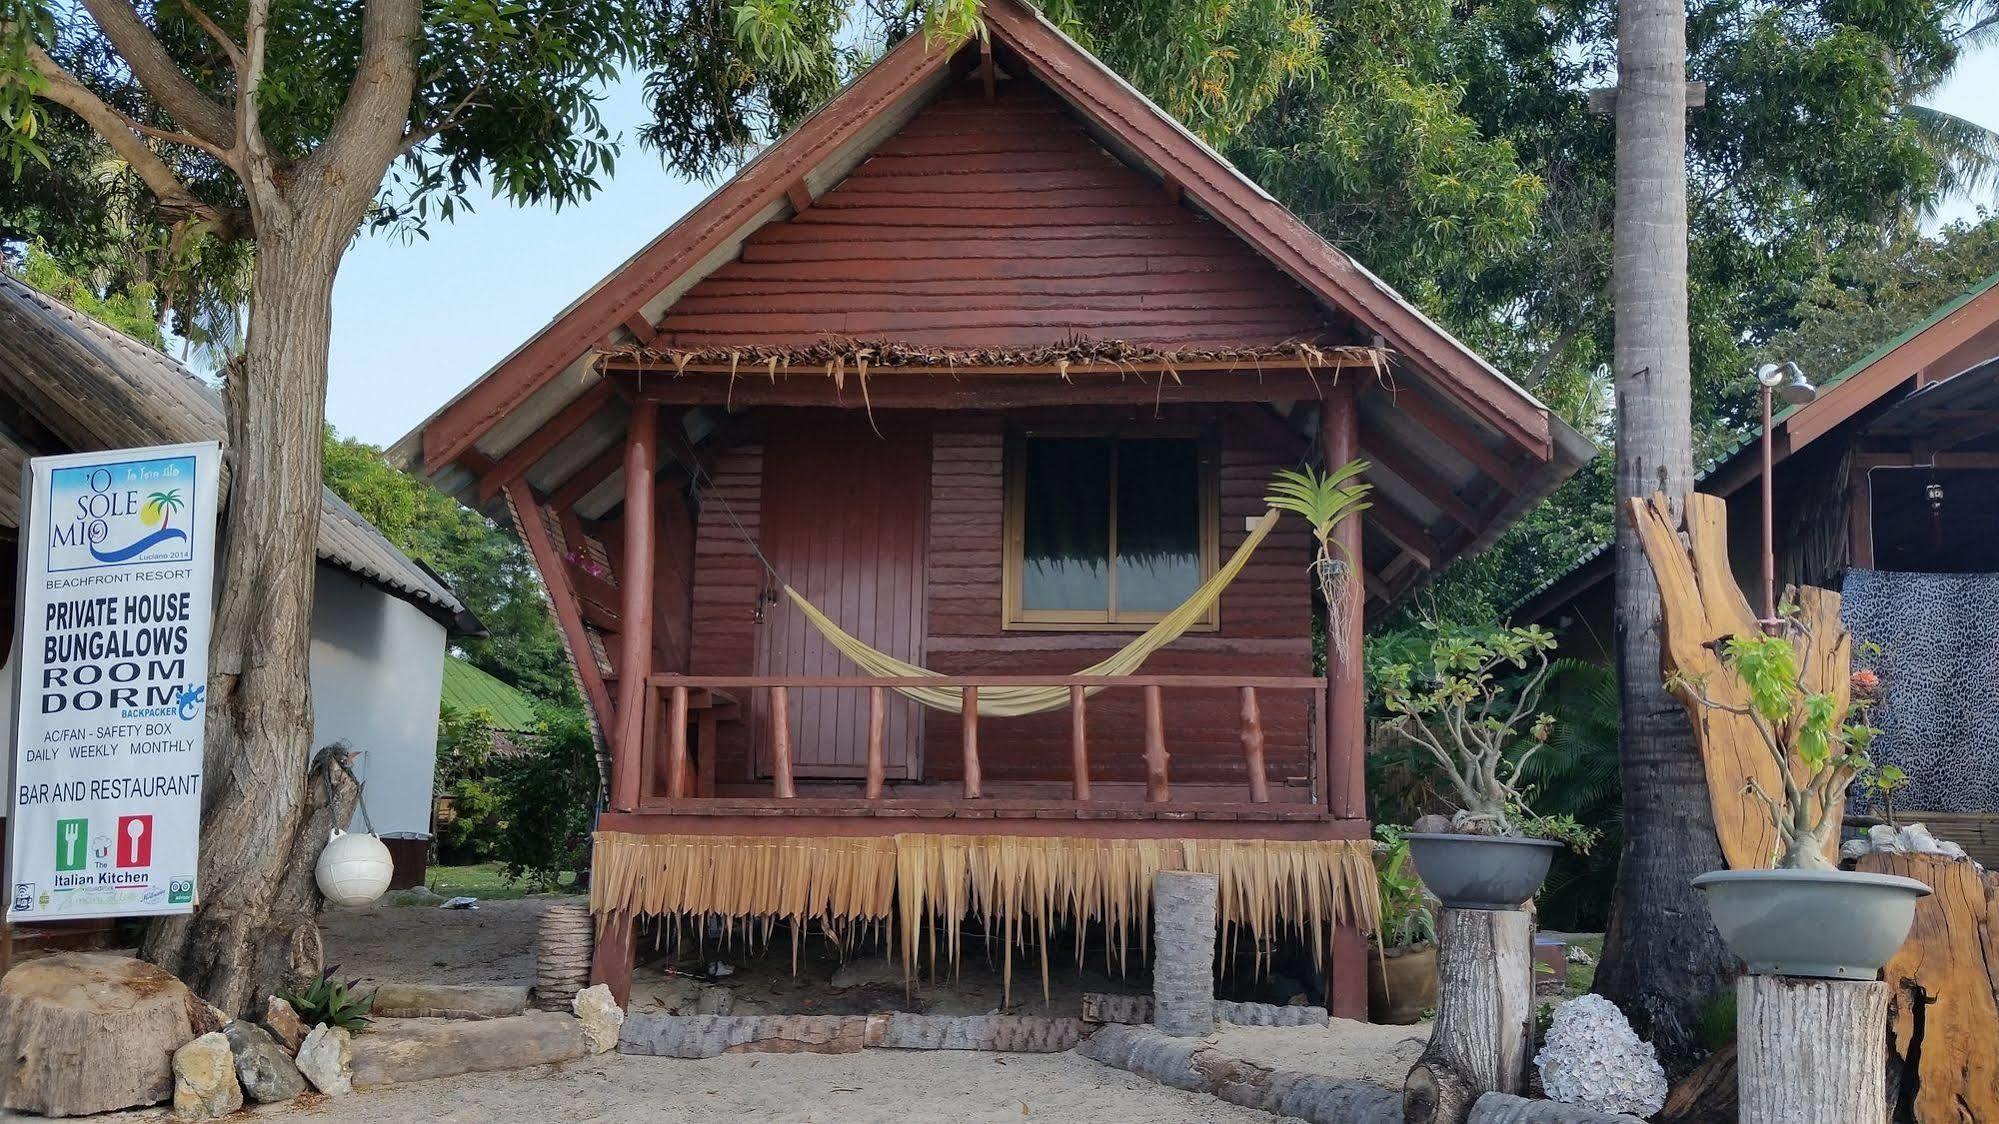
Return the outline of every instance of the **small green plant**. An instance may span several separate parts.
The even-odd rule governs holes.
[[[292,1007],[304,1025],[308,1027],[324,1024],[354,1032],[364,1029],[369,1024],[374,995],[356,996],[352,990],[358,979],[342,983],[334,975],[338,966],[330,966],[301,994],[280,991],[277,996]]]
[[[1703,1005],[1698,1015],[1697,1032],[1701,1042],[1710,1052],[1722,1049],[1735,1040],[1737,1027],[1737,996],[1733,987],[1725,987],[1712,995]]]
[[[1815,638],[1792,602],[1779,607],[1785,625],[1781,635],[1748,634],[1729,637],[1717,648],[1725,668],[1736,677],[1747,696],[1743,704],[1714,699],[1702,678],[1673,676],[1666,686],[1708,709],[1748,718],[1776,763],[1781,790],[1773,795],[1753,776],[1743,790],[1763,804],[1778,835],[1777,866],[1782,869],[1836,869],[1829,854],[1851,786],[1877,775],[1868,751],[1878,730],[1865,721],[1880,682],[1867,670],[1853,675],[1850,711],[1843,715],[1835,692],[1811,690],[1805,683],[1800,651],[1810,652]]]
[[[1549,680],[1554,637],[1539,627],[1463,627],[1426,620],[1420,626],[1431,634],[1427,650],[1403,661],[1379,664],[1372,670],[1382,705],[1390,716],[1383,731],[1423,748],[1443,771],[1459,809],[1452,818],[1453,829],[1466,833],[1555,839],[1586,853],[1598,834],[1569,815],[1540,816],[1529,808],[1522,770],[1549,741],[1555,719],[1538,709]]]
[[[1377,856],[1377,874],[1380,902],[1380,939],[1385,949],[1406,949],[1434,942],[1436,938],[1434,913],[1421,881],[1410,865],[1410,848],[1402,828],[1392,825],[1380,825],[1375,830],[1383,844]]]

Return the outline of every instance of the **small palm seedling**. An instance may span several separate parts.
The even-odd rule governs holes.
[[[1270,507],[1302,516],[1311,526],[1318,547],[1312,566],[1328,611],[1328,649],[1343,660],[1353,655],[1347,651],[1348,626],[1362,602],[1355,562],[1333,535],[1339,524],[1372,506],[1366,499],[1372,485],[1354,480],[1370,467],[1367,461],[1354,460],[1331,472],[1278,470],[1265,501]]]

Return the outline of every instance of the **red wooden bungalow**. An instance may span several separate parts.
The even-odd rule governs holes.
[[[1131,677],[1077,678],[1179,604],[1245,540],[1276,468],[1368,458],[1376,506],[1342,532],[1375,611],[1491,539],[1593,452],[1549,411],[1288,212],[1102,64],[1017,0],[991,0],[988,43],[906,41],[403,440],[399,454],[449,493],[516,522],[544,576],[611,763],[594,867],[600,978],[628,985],[635,919],[711,914],[842,924],[899,918],[906,954],[932,921],[979,913],[1024,943],[1060,919],[1142,924],[1150,872],[1166,865],[1220,873],[1226,921],[1259,940],[1284,929],[1333,939],[1334,1004],[1348,1014],[1364,1006],[1359,932],[1374,908],[1362,774],[1363,686],[1355,659],[1313,676],[1309,533],[1286,516],[1211,610]],[[779,585],[786,582],[861,643],[945,677],[870,678],[817,631]],[[1056,689],[1060,704],[1035,716],[997,717],[993,701],[1026,684]],[[918,707],[894,688],[943,688],[960,713]]]

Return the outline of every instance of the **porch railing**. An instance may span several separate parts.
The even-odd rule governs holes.
[[[767,718],[771,783],[775,798],[796,798],[790,713],[793,691],[831,689],[867,692],[868,714],[864,795],[868,800],[882,800],[886,770],[884,739],[888,693],[895,688],[957,689],[961,696],[962,796],[967,799],[983,798],[978,697],[985,688],[1064,687],[1068,692],[1071,797],[1080,803],[1092,800],[1091,748],[1086,727],[1090,688],[1142,694],[1145,801],[1162,804],[1171,801],[1170,757],[1166,721],[1166,695],[1196,692],[1234,692],[1238,699],[1238,732],[1250,803],[1270,802],[1261,698],[1265,692],[1299,692],[1308,695],[1314,803],[1327,804],[1326,719],[1326,679],[1304,676],[1158,675],[1118,676],[953,675],[899,678],[653,675],[647,680],[643,776],[662,775],[667,798],[690,797],[695,786],[688,735],[690,711],[697,698],[707,704],[720,695],[734,695],[741,706],[761,693]],[[662,731],[666,761],[656,761]],[[712,757],[712,741],[701,749]]]

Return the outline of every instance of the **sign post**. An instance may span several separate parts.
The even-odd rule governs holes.
[[[220,447],[202,443],[32,459],[25,472],[20,568],[6,879],[8,922],[190,913],[196,897],[208,652],[212,610]]]

